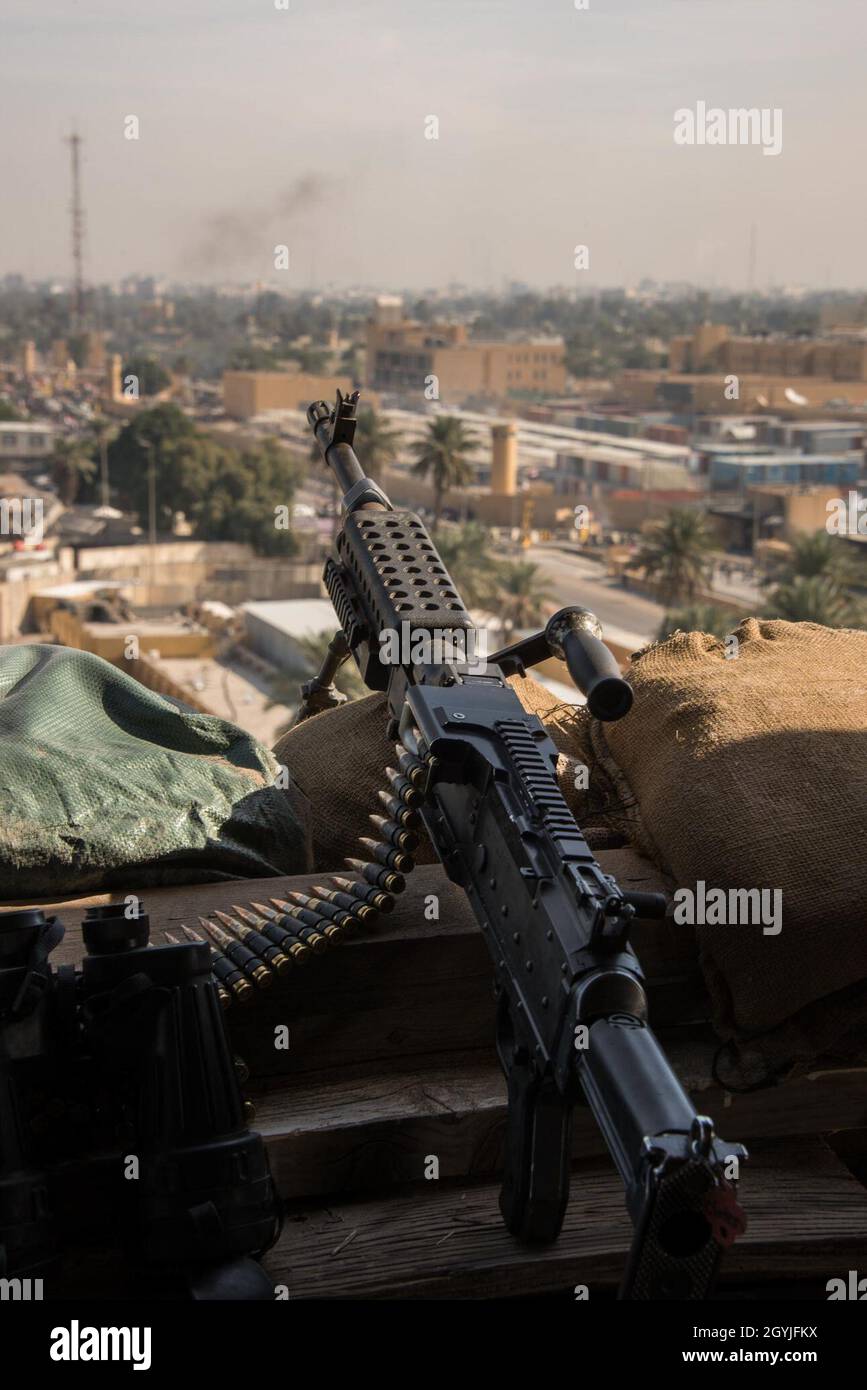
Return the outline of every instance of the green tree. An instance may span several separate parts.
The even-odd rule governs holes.
[[[394,462],[399,453],[401,440],[400,432],[392,427],[383,413],[370,406],[362,406],[358,412],[358,420],[354,443],[354,448],[366,474],[380,482],[389,464]]]
[[[787,556],[765,582],[774,615],[792,621],[810,621],[831,627],[861,626],[865,620],[864,608],[855,599],[848,586],[852,577],[851,563],[833,536],[821,531],[795,535]]]
[[[153,396],[166,389],[171,383],[171,375],[155,357],[141,354],[132,356],[123,366],[122,379],[124,383],[130,375],[138,379],[138,392],[141,397]]]
[[[830,579],[843,586],[850,577],[850,568],[838,540],[824,531],[813,533],[796,534],[791,543],[790,551],[776,575],[771,578],[772,583],[801,577],[808,578],[821,577]]]
[[[108,447],[108,466],[116,499],[120,506],[137,514],[143,525],[148,518],[148,470],[152,461],[154,469],[158,526],[167,529],[175,511],[182,510],[190,517],[205,494],[208,483],[215,476],[223,448],[198,431],[194,423],[175,404],[163,403],[140,413],[122,429]]]
[[[137,514],[142,525],[148,518],[148,471],[153,465],[158,529],[168,530],[175,512],[183,510],[197,537],[206,540],[227,540],[250,544],[257,553],[267,555],[292,554],[297,546],[290,526],[279,525],[289,515],[301,468],[277,442],[270,438],[255,448],[239,451],[216,442],[202,431],[173,404],[165,403],[137,415],[108,447],[108,461],[114,493],[121,505]]]
[[[695,604],[671,612],[667,612],[657,631],[657,640],[663,640],[676,631],[689,632],[703,632],[721,638],[725,637],[737,626],[738,617],[730,612],[711,604]]]
[[[297,361],[301,372],[317,375],[323,373],[327,368],[330,357],[329,349],[308,345],[293,351],[293,355]]]
[[[794,622],[811,622],[834,628],[864,626],[865,616],[860,606],[845,592],[834,578],[822,574],[812,575],[794,575],[784,580],[773,589],[769,596],[773,616]]]
[[[434,513],[433,530],[437,529],[441,517],[443,497],[450,489],[467,487],[473,479],[473,469],[470,458],[478,449],[478,441],[468,433],[462,420],[450,416],[438,416],[429,422],[426,436],[410,445],[416,461],[412,468],[415,475],[429,480],[434,491],[433,508]]]
[[[491,532],[476,521],[458,527],[443,529],[438,534],[437,547],[446,568],[457,585],[461,598],[468,607],[494,608],[496,601],[498,566],[492,551]]]
[[[233,541],[250,544],[258,555],[291,555],[298,547],[290,525],[279,524],[287,517],[291,517],[291,507],[298,479],[297,465],[275,439],[265,439],[258,448],[239,453],[229,449],[219,451],[213,471],[205,482],[200,498],[188,511],[196,536],[202,539]]]
[[[90,480],[96,471],[94,462],[90,454],[87,441],[83,439],[58,438],[55,442],[51,458],[51,475],[61,501],[67,506],[71,506],[78,496],[83,484]]]
[[[538,565],[527,561],[502,562],[497,567],[496,592],[495,598],[505,644],[514,631],[539,625],[544,615],[545,607],[552,595],[544,579],[540,577]]]
[[[17,422],[23,419],[23,416],[14,408],[9,400],[5,398],[0,398],[0,422]]]
[[[280,357],[269,349],[259,346],[245,343],[237,346],[230,352],[227,364],[229,370],[244,371],[279,370],[281,365]]]
[[[661,521],[653,523],[644,536],[642,544],[634,563],[643,569],[647,578],[656,585],[660,598],[667,604],[683,599],[692,600],[700,588],[709,581],[711,566],[711,554],[715,547],[715,541],[705,518],[698,512],[686,509],[674,509]]]

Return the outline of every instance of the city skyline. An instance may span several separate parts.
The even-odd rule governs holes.
[[[535,289],[570,286],[580,292],[652,279],[715,288],[857,288],[865,283],[859,235],[867,200],[855,171],[864,106],[858,43],[864,27],[854,0],[838,0],[821,10],[803,1],[719,4],[666,0],[651,11],[634,0],[590,0],[586,11],[560,0],[536,8],[511,0],[403,6],[384,0],[363,6],[289,0],[289,9],[192,0],[179,12],[166,0],[152,0],[145,14],[128,3],[47,4],[36,15],[20,0],[7,0],[6,41],[0,63],[8,138],[0,152],[0,184],[7,209],[0,272],[67,281],[71,272],[67,136],[74,125],[84,138],[85,280],[94,285],[141,274],[200,284],[260,281],[291,292],[362,285],[416,291],[453,282],[484,292],[516,280]],[[757,147],[682,146],[674,141],[675,112],[702,105],[781,111],[782,147],[771,160]],[[274,247],[288,246],[289,270],[274,271]],[[574,268],[578,245],[588,247],[589,270]],[[137,140],[124,138],[132,116],[138,123]],[[439,121],[438,139],[428,139],[431,116]]]

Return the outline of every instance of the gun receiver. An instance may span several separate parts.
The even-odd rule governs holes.
[[[624,1183],[634,1235],[620,1296],[635,1299],[707,1297],[722,1253],[746,1224],[734,1194],[745,1149],[716,1138],[711,1120],[696,1113],[648,1024],[642,972],[627,937],[632,917],[665,915],[665,900],[658,895],[625,893],[596,861],[557,786],[557,750],[538,718],[526,712],[505,678],[554,653],[562,657],[596,718],[612,720],[627,714],[633,697],[588,610],[568,607],[553,616],[544,631],[504,649],[488,662],[466,660],[476,629],[423,524],[413,512],[393,508],[382,489],[365,476],[352,448],[358,394],[338,394],[334,411],[320,401],[308,410],[308,420],[343,491],[344,524],[325,569],[325,582],[343,631],[298,718],[320,709],[339,662],[352,654],[369,689],[387,691],[391,731],[415,765],[424,795],[418,811],[449,877],[465,890],[493,958],[497,1004],[497,1049],[509,1088],[505,1167],[500,1206],[508,1230],[524,1241],[552,1241],[559,1235],[569,1195],[572,1110],[582,1096],[590,1106]],[[398,644],[398,660],[383,660],[384,640],[409,629],[412,641]]]

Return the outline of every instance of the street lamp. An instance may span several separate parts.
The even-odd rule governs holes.
[[[100,497],[101,507],[106,508],[110,507],[110,497],[107,450],[108,440],[108,424],[104,417],[98,416],[95,424],[100,460]]]
[[[152,441],[143,438],[139,444],[145,454],[147,462],[148,510],[149,543],[150,551],[150,584],[152,589],[155,585],[156,563],[156,545],[157,541],[156,524],[156,486],[154,450]]]

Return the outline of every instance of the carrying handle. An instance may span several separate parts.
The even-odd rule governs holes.
[[[613,654],[601,640],[601,627],[595,615],[585,608],[567,607],[556,612],[546,625],[545,636],[552,653],[564,661],[577,688],[585,695],[590,713],[600,721],[615,721],[626,715],[633,705],[633,688],[621,677],[619,667]]]

